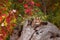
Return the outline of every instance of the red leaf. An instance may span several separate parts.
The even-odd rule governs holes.
[[[24,8],[28,8],[28,5],[26,4],[24,4]]]
[[[2,12],[0,9],[0,14],[1,16]]]
[[[24,11],[26,12],[24,13],[29,14],[30,11],[31,13],[31,9],[29,8]]]
[[[8,9],[4,7],[4,8],[1,9],[4,11],[6,11]]]
[[[0,4],[0,6],[3,6],[3,4]]]
[[[34,1],[32,1],[28,3],[29,5],[34,6],[35,2],[34,4]]]
[[[29,8],[25,10],[25,13],[29,15],[32,15],[33,14],[31,10],[33,9]]]
[[[8,31],[10,31],[10,25],[8,25],[7,28]]]
[[[15,23],[11,25],[13,26],[13,27],[17,25]]]
[[[25,0],[18,0],[19,2],[20,3],[21,3]]]
[[[6,22],[9,23],[10,23],[11,19],[9,15],[6,19]]]
[[[0,35],[0,40],[4,40],[3,39]]]
[[[38,7],[40,7],[42,5],[39,3],[34,4]]]
[[[1,23],[3,19],[1,15],[0,18],[0,23]]]
[[[7,33],[3,27],[2,30],[1,30],[4,37],[6,37]]]
[[[7,15],[6,14],[2,14],[2,17],[7,17]]]
[[[5,1],[8,2],[8,0]]]

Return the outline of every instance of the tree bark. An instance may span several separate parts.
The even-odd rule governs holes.
[[[26,21],[23,28],[23,31],[21,32],[21,37],[20,36],[18,40],[60,40],[60,36],[59,35],[60,35],[60,30],[56,26],[49,22],[47,22],[48,24],[47,25],[42,25],[38,27],[35,30],[34,27],[31,27],[30,25],[27,26],[28,23],[28,21]],[[58,36],[57,35],[58,35]]]

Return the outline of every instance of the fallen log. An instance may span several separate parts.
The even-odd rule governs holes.
[[[18,30],[14,32],[17,33],[17,34],[14,34],[10,37],[10,40],[60,40],[60,30],[53,24],[49,22],[46,22],[42,21],[42,22],[38,19],[39,20],[34,19],[30,20],[26,20],[24,24],[23,23],[23,28],[21,32],[18,31]],[[22,35],[19,37],[18,38],[18,32],[19,33]]]
[[[49,22],[48,21],[46,25],[38,25],[38,27],[35,27],[37,28],[30,26],[32,25],[28,25],[28,23],[30,22],[26,21],[23,27],[23,31],[21,33],[21,38],[20,36],[18,40],[60,40],[60,31],[56,26]],[[34,26],[36,26],[35,24]],[[45,23],[45,22],[44,21],[44,23]],[[35,28],[35,29],[34,30],[34,28]],[[57,35],[58,35],[58,36],[57,37]]]

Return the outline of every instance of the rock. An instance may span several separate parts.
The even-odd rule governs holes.
[[[60,35],[60,30],[59,30],[56,26],[49,22],[46,22],[49,24],[45,25],[39,25],[39,27],[35,27],[37,28],[30,26],[32,25],[28,25],[28,21],[26,21],[23,27],[23,29],[21,33],[21,38],[20,36],[18,40],[60,40],[60,36],[58,38],[57,35]],[[34,28],[35,28],[35,29],[34,30]]]

